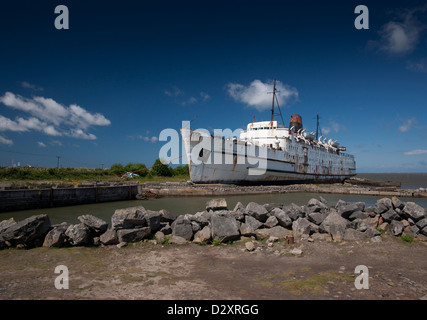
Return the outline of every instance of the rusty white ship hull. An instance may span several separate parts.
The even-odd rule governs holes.
[[[191,181],[195,183],[221,183],[244,184],[278,184],[312,182],[340,182],[356,174],[356,165],[354,157],[342,152],[345,148],[339,148],[336,141],[314,140],[312,135],[307,135],[301,130],[295,132],[293,127],[290,129],[279,126],[275,120],[268,122],[254,122],[248,125],[247,130],[240,133],[240,138],[226,139],[221,136],[211,136],[197,130],[182,128],[181,132],[189,167]]]

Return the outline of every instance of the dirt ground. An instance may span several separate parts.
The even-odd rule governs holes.
[[[427,244],[422,242],[407,243],[391,236],[385,236],[382,242],[374,243],[367,241],[338,243],[323,241],[310,242],[297,239],[294,245],[289,246],[284,242],[275,242],[271,248],[266,242],[255,242],[256,251],[247,252],[244,242],[216,246],[191,244],[181,245],[162,245],[151,242],[132,244],[122,248],[114,246],[93,248],[85,247],[59,248],[12,249],[0,251],[0,299],[27,299],[32,300],[119,299],[123,300],[144,299],[183,300],[205,299],[240,300],[322,299],[343,300],[351,299],[388,300],[427,299]],[[355,289],[355,267],[364,264],[369,269],[369,289]],[[55,268],[59,265],[67,266],[69,274],[69,289],[55,289],[55,279],[60,275],[55,273]],[[295,256],[290,253],[291,248],[300,248],[303,252],[301,256]]]

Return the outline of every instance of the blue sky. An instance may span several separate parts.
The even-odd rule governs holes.
[[[40,1],[2,0],[0,6],[0,166],[10,166],[13,161],[22,165],[56,166],[57,156],[61,156],[60,165],[66,167],[108,167],[115,163],[141,162],[151,167],[165,142],[158,141],[160,132],[167,128],[179,129],[181,122],[198,116],[191,124],[192,128],[222,129],[245,128],[254,116],[259,120],[269,120],[271,95],[267,94],[277,73],[281,109],[287,126],[291,113],[301,114],[305,128],[315,131],[316,113],[321,115],[321,127],[325,136],[339,140],[356,158],[358,172],[427,172],[427,1],[236,1],[102,1]],[[53,24],[57,16],[53,11],[60,3],[69,9],[69,30],[57,30]],[[353,11],[359,3],[369,8],[369,29],[356,30],[354,23],[357,16]]]

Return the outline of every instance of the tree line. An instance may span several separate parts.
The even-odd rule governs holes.
[[[157,159],[151,167],[147,168],[145,164],[141,163],[135,163],[131,162],[125,165],[118,163],[113,164],[110,168],[101,169],[101,168],[94,169],[88,168],[57,168],[35,167],[0,167],[0,180],[27,180],[72,179],[78,180],[85,179],[104,179],[120,177],[127,173],[134,173],[140,177],[146,178],[157,177],[184,177],[189,175],[188,165],[180,166],[173,168],[170,166],[162,163],[160,159]]]

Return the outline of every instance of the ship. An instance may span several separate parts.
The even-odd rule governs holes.
[[[255,185],[260,185],[306,183],[337,183],[356,175],[356,162],[354,156],[345,152],[347,147],[341,146],[337,140],[327,138],[319,135],[319,114],[317,114],[317,124],[316,133],[307,131],[303,126],[302,117],[298,114],[291,114],[289,126],[285,126],[276,93],[276,77],[274,77],[273,96],[270,121],[262,121],[256,122],[254,117],[252,122],[247,125],[246,130],[241,130],[238,137],[225,137],[225,135],[212,135],[206,130],[196,130],[185,127],[180,129],[189,168],[190,179],[193,183]],[[282,123],[276,120],[277,115],[281,117]]]

